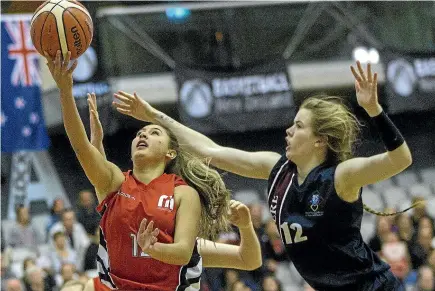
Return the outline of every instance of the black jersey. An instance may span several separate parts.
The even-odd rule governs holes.
[[[313,169],[308,175],[302,185],[298,185],[296,165],[290,161],[284,155],[274,167],[269,177],[268,196],[269,209],[276,223],[290,259],[303,278],[316,290],[345,290],[351,286],[357,286],[379,274],[388,270],[389,266],[380,259],[363,241],[360,231],[363,212],[362,197],[353,203],[345,202],[337,195],[334,184],[335,165],[322,164]]]

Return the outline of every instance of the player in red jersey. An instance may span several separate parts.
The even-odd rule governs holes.
[[[202,260],[198,253],[196,237],[214,238],[221,231],[227,228],[228,205],[230,195],[218,172],[210,168],[199,159],[187,156],[180,148],[175,137],[169,130],[157,125],[148,125],[140,130],[131,145],[131,153],[134,169],[124,173],[115,165],[107,161],[89,141],[77,110],[72,92],[73,81],[72,77],[77,61],[70,63],[71,52],[62,62],[60,50],[53,61],[46,53],[47,65],[60,91],[60,99],[65,130],[78,159],[88,178],[96,189],[99,202],[98,209],[102,215],[100,226],[100,246],[97,257],[97,263],[101,282],[112,289],[129,290],[167,291],[172,290],[199,290],[199,279],[202,269]],[[146,236],[138,236],[139,225],[144,217],[150,222],[146,229],[152,229],[153,240],[147,245]],[[143,249],[139,248],[138,237],[140,239]]]
[[[240,202],[232,200],[230,203],[230,214],[229,219],[232,224],[239,228],[241,242],[239,246],[212,242],[204,239],[198,239],[198,251],[202,258],[203,262],[203,267],[218,268],[232,268],[246,270],[253,270],[258,268],[262,265],[261,250],[260,245],[254,229],[252,223],[249,210],[247,206]],[[99,119],[95,94],[89,94],[88,97],[90,125],[90,140],[92,145],[99,150],[102,155],[106,157],[103,145],[103,129]],[[93,290],[98,291],[111,290],[100,282],[99,278],[94,278],[89,281],[85,291],[89,291]],[[151,229],[146,233],[144,228],[138,234],[146,237],[148,241],[155,240]]]

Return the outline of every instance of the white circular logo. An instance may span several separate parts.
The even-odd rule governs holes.
[[[210,86],[206,83],[200,80],[196,79],[197,80],[191,80],[184,82],[180,91],[180,100],[182,105],[185,110],[191,117],[196,118],[202,118],[207,116],[211,113],[212,109],[213,102],[213,98]]]
[[[407,60],[403,59],[397,59],[392,61],[388,65],[387,74],[387,78],[393,87],[394,91],[398,94],[404,97],[408,97],[413,93],[416,80],[416,78],[413,67]]]
[[[96,53],[93,47],[89,47],[78,59],[78,63],[76,68],[73,73],[73,78],[75,81],[82,82],[88,81],[94,74],[97,68],[98,61]]]

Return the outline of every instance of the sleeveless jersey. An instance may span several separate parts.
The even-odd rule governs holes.
[[[153,258],[142,252],[137,242],[136,237],[141,222],[143,218],[154,221],[154,227],[159,228],[158,242],[169,244],[174,242],[175,222],[177,207],[175,203],[174,192],[175,187],[186,184],[181,178],[172,174],[164,174],[147,184],[142,183],[134,178],[133,173],[130,171],[125,174],[125,179],[118,191],[110,194],[98,205],[97,209],[102,216],[100,224],[100,244],[97,256],[97,265],[101,282],[112,289],[129,290],[164,291],[199,290],[199,282],[202,269],[202,260],[195,246],[190,262],[184,266],[166,264]]]
[[[287,159],[285,154],[273,168],[269,177],[268,194],[268,200],[269,208],[278,228],[290,259],[303,278],[316,290],[358,290],[358,286],[364,282],[389,269],[388,265],[382,261],[363,241],[360,231],[363,210],[361,194],[357,201],[353,203],[345,202],[337,195],[334,184],[335,165],[322,164],[313,169],[308,175],[302,185],[298,185],[296,165]]]

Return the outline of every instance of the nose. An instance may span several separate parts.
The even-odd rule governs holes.
[[[148,138],[146,133],[145,132],[141,132],[140,136],[139,137],[139,138],[143,138],[147,139]]]
[[[293,126],[289,127],[286,131],[286,134],[291,137],[293,136]]]

